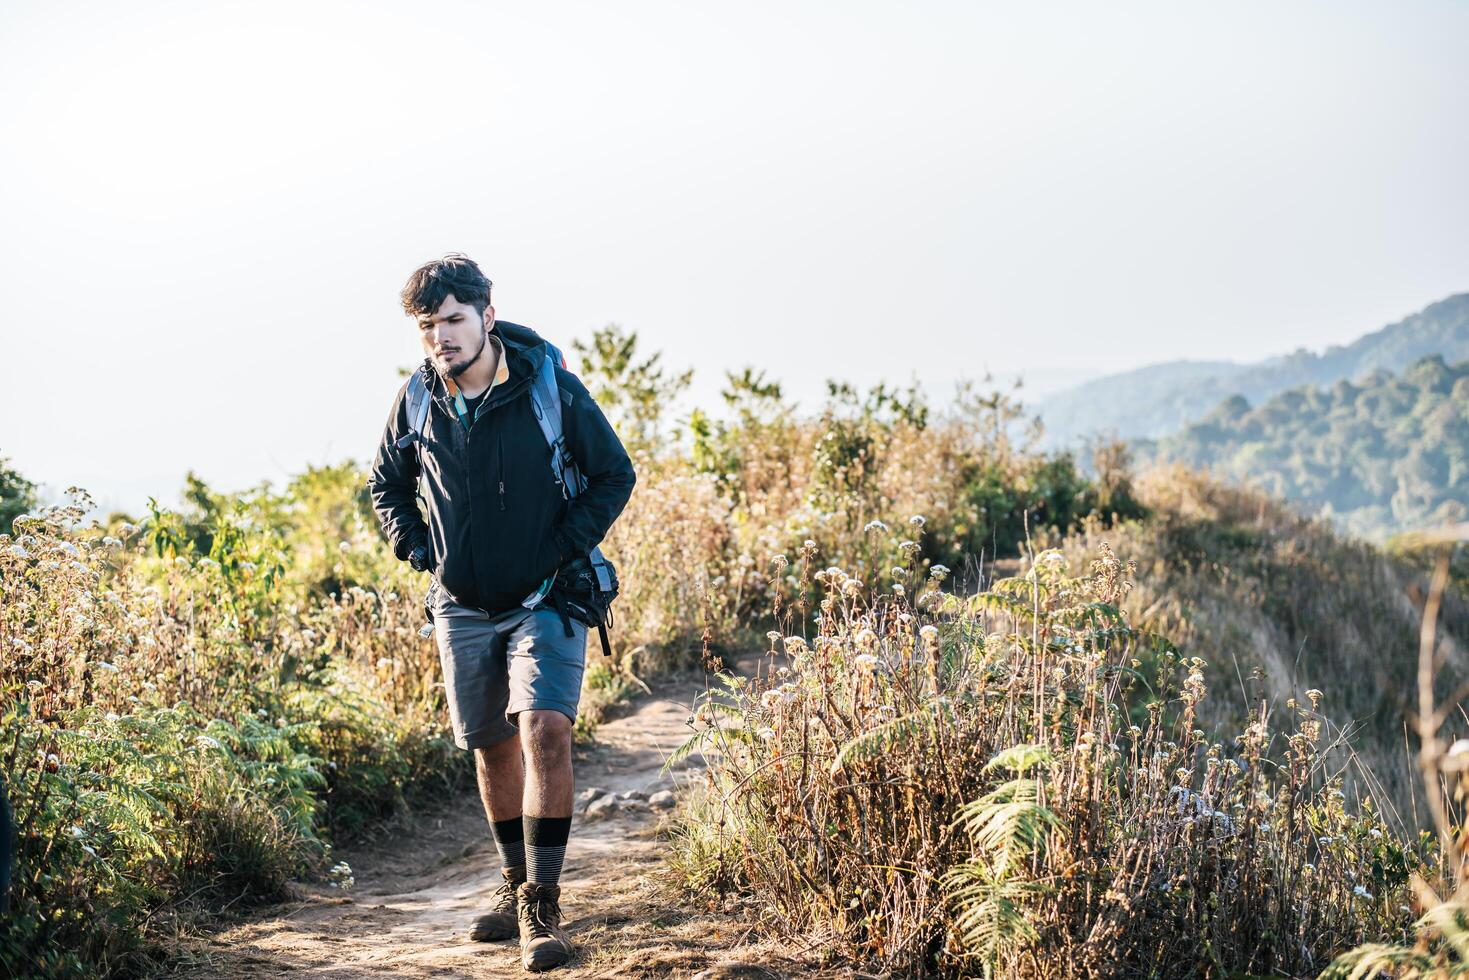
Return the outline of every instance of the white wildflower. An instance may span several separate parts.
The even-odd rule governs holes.
[[[925,518],[921,515],[915,515],[909,518],[909,524],[912,526],[922,528],[925,524]]]
[[[350,890],[355,884],[355,876],[349,864],[344,861],[333,866],[328,873],[332,887],[344,890]]]
[[[1358,897],[1370,900],[1374,897],[1371,892],[1367,890],[1364,886],[1356,885],[1353,889],[1353,894]]]
[[[875,531],[887,531],[888,529],[886,524],[880,520],[875,519],[868,522],[864,527],[864,533],[871,533]]]

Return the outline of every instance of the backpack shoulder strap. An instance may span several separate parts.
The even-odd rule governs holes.
[[[561,390],[555,380],[556,365],[561,359],[559,350],[547,343],[547,350],[530,390],[534,414],[551,451],[551,463],[555,480],[567,499],[576,497],[585,486],[585,481],[570,454],[565,442],[563,426],[563,401],[569,405],[571,400],[570,393]]]
[[[406,448],[415,441],[423,443],[423,433],[429,413],[431,396],[421,370],[414,372],[408,380],[405,397],[409,429],[397,442],[398,449]]]
[[[558,387],[555,377],[556,366],[564,364],[564,357],[556,347],[548,342],[546,355],[531,387],[531,394],[534,413],[552,452],[553,473],[567,500],[575,497],[586,487],[586,481],[566,447],[562,424],[563,402],[569,406],[572,402],[572,393]],[[606,560],[598,545],[592,549],[589,557],[600,589],[611,591],[612,583]],[[600,627],[604,652],[610,656],[604,626]]]

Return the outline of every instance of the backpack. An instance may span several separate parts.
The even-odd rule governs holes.
[[[549,595],[563,623],[566,636],[574,637],[570,617],[597,628],[604,656],[612,657],[607,631],[613,624],[611,604],[620,590],[614,565],[596,545],[586,558],[576,557],[564,564],[552,580],[522,601],[524,608],[535,609]],[[565,355],[549,341],[544,341],[548,350],[530,390],[534,415],[550,448],[553,476],[565,499],[574,499],[588,484],[565,444],[562,419],[563,401],[569,406],[574,396],[556,385],[555,370],[558,365],[565,368]],[[415,441],[424,446],[423,434],[429,415],[432,398],[422,369],[410,376],[405,396],[410,429],[398,442],[400,449]],[[497,320],[497,329],[518,340],[541,341],[532,330]]]

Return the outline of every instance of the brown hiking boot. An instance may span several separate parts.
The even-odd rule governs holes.
[[[516,936],[519,928],[517,918],[518,905],[517,890],[526,879],[526,866],[520,865],[501,869],[503,881],[492,897],[491,910],[476,919],[468,933],[471,941],[491,941],[509,939]]]
[[[560,928],[559,886],[525,882],[519,889],[518,921],[522,951],[522,963],[525,969],[536,972],[552,969],[568,962],[573,954],[574,948],[567,933]]]

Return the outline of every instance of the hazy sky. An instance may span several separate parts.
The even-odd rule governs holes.
[[[1042,381],[1181,357],[1246,359],[1349,340],[1469,285],[1469,3],[751,3],[8,3],[0,13],[0,451],[53,489],[81,482],[103,502],[136,506],[148,492],[171,499],[188,467],[225,489],[285,478],[306,464],[371,454],[404,366],[421,356],[396,294],[414,266],[449,249],[470,252],[496,282],[496,311],[565,343],[611,321],[633,329],[672,366],[696,368],[696,397],[709,402],[726,368],[763,367],[809,407],[829,375],[861,382],[918,377],[942,396],[956,376],[1020,370]]]

